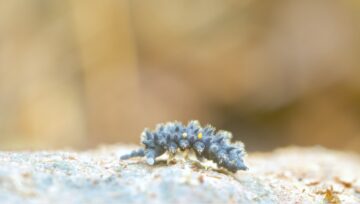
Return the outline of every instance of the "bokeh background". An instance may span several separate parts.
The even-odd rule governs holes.
[[[245,142],[249,150],[267,150],[286,145],[322,145],[326,147],[360,151],[360,1],[356,0],[225,0],[153,0],[0,0],[0,150],[18,149],[91,148],[100,144],[123,143],[138,143],[140,133],[144,127],[154,127],[156,123],[177,120],[185,122],[190,119],[196,119],[233,132],[237,138]]]

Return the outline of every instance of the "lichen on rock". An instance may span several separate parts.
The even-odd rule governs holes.
[[[125,146],[106,146],[99,149],[83,152],[64,151],[20,152],[0,152],[0,203],[140,203],[193,203],[267,203],[329,203],[336,201],[343,203],[360,203],[360,194],[358,190],[358,183],[360,179],[360,161],[359,156],[355,154],[329,150],[317,147],[311,148],[287,148],[268,153],[250,153],[247,159],[250,168],[249,171],[234,173],[223,171],[206,163],[199,164],[191,160],[178,159],[174,164],[169,165],[161,161],[153,166],[147,165],[143,158],[135,158],[124,161],[119,161],[118,157],[133,148]]]

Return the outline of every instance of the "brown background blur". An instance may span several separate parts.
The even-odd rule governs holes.
[[[210,123],[219,128],[231,130],[239,138],[245,142],[249,150],[266,150],[283,145],[323,145],[327,147],[356,150],[360,148],[360,0],[277,0],[270,1],[250,0],[176,0],[172,1],[164,0],[0,0],[0,149],[79,148],[89,148],[106,143],[138,143],[140,133],[144,127],[154,127],[156,123],[164,121],[198,119],[203,123]]]

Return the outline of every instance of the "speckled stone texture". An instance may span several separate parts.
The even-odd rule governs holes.
[[[187,203],[191,204],[220,203],[341,203],[360,203],[360,160],[358,155],[354,154],[328,150],[319,147],[307,148],[288,148],[280,149],[270,153],[250,153],[246,160],[250,170],[246,171],[240,171],[234,174],[218,169],[209,162],[203,163],[177,158],[177,163],[166,165],[165,157],[160,159],[155,166],[148,166],[142,158],[136,158],[124,161],[119,161],[119,156],[137,147],[117,146],[109,146],[86,152],[60,151],[22,152],[0,152],[0,203],[107,203],[137,203],[141,204],[156,203]]]

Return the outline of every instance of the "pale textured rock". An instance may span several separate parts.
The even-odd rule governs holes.
[[[357,188],[360,180],[360,161],[359,156],[349,153],[345,153],[318,148],[289,148],[277,150],[271,153],[254,153],[249,155],[246,160],[250,170],[233,174],[217,170],[209,163],[200,164],[187,160],[178,159],[176,164],[168,165],[163,161],[158,161],[156,166],[147,166],[142,158],[137,158],[119,162],[119,156],[128,151],[130,147],[118,146],[112,146],[86,152],[57,151],[49,152],[0,152],[0,203],[146,203],[192,203],[306,203],[360,203],[360,193]]]

